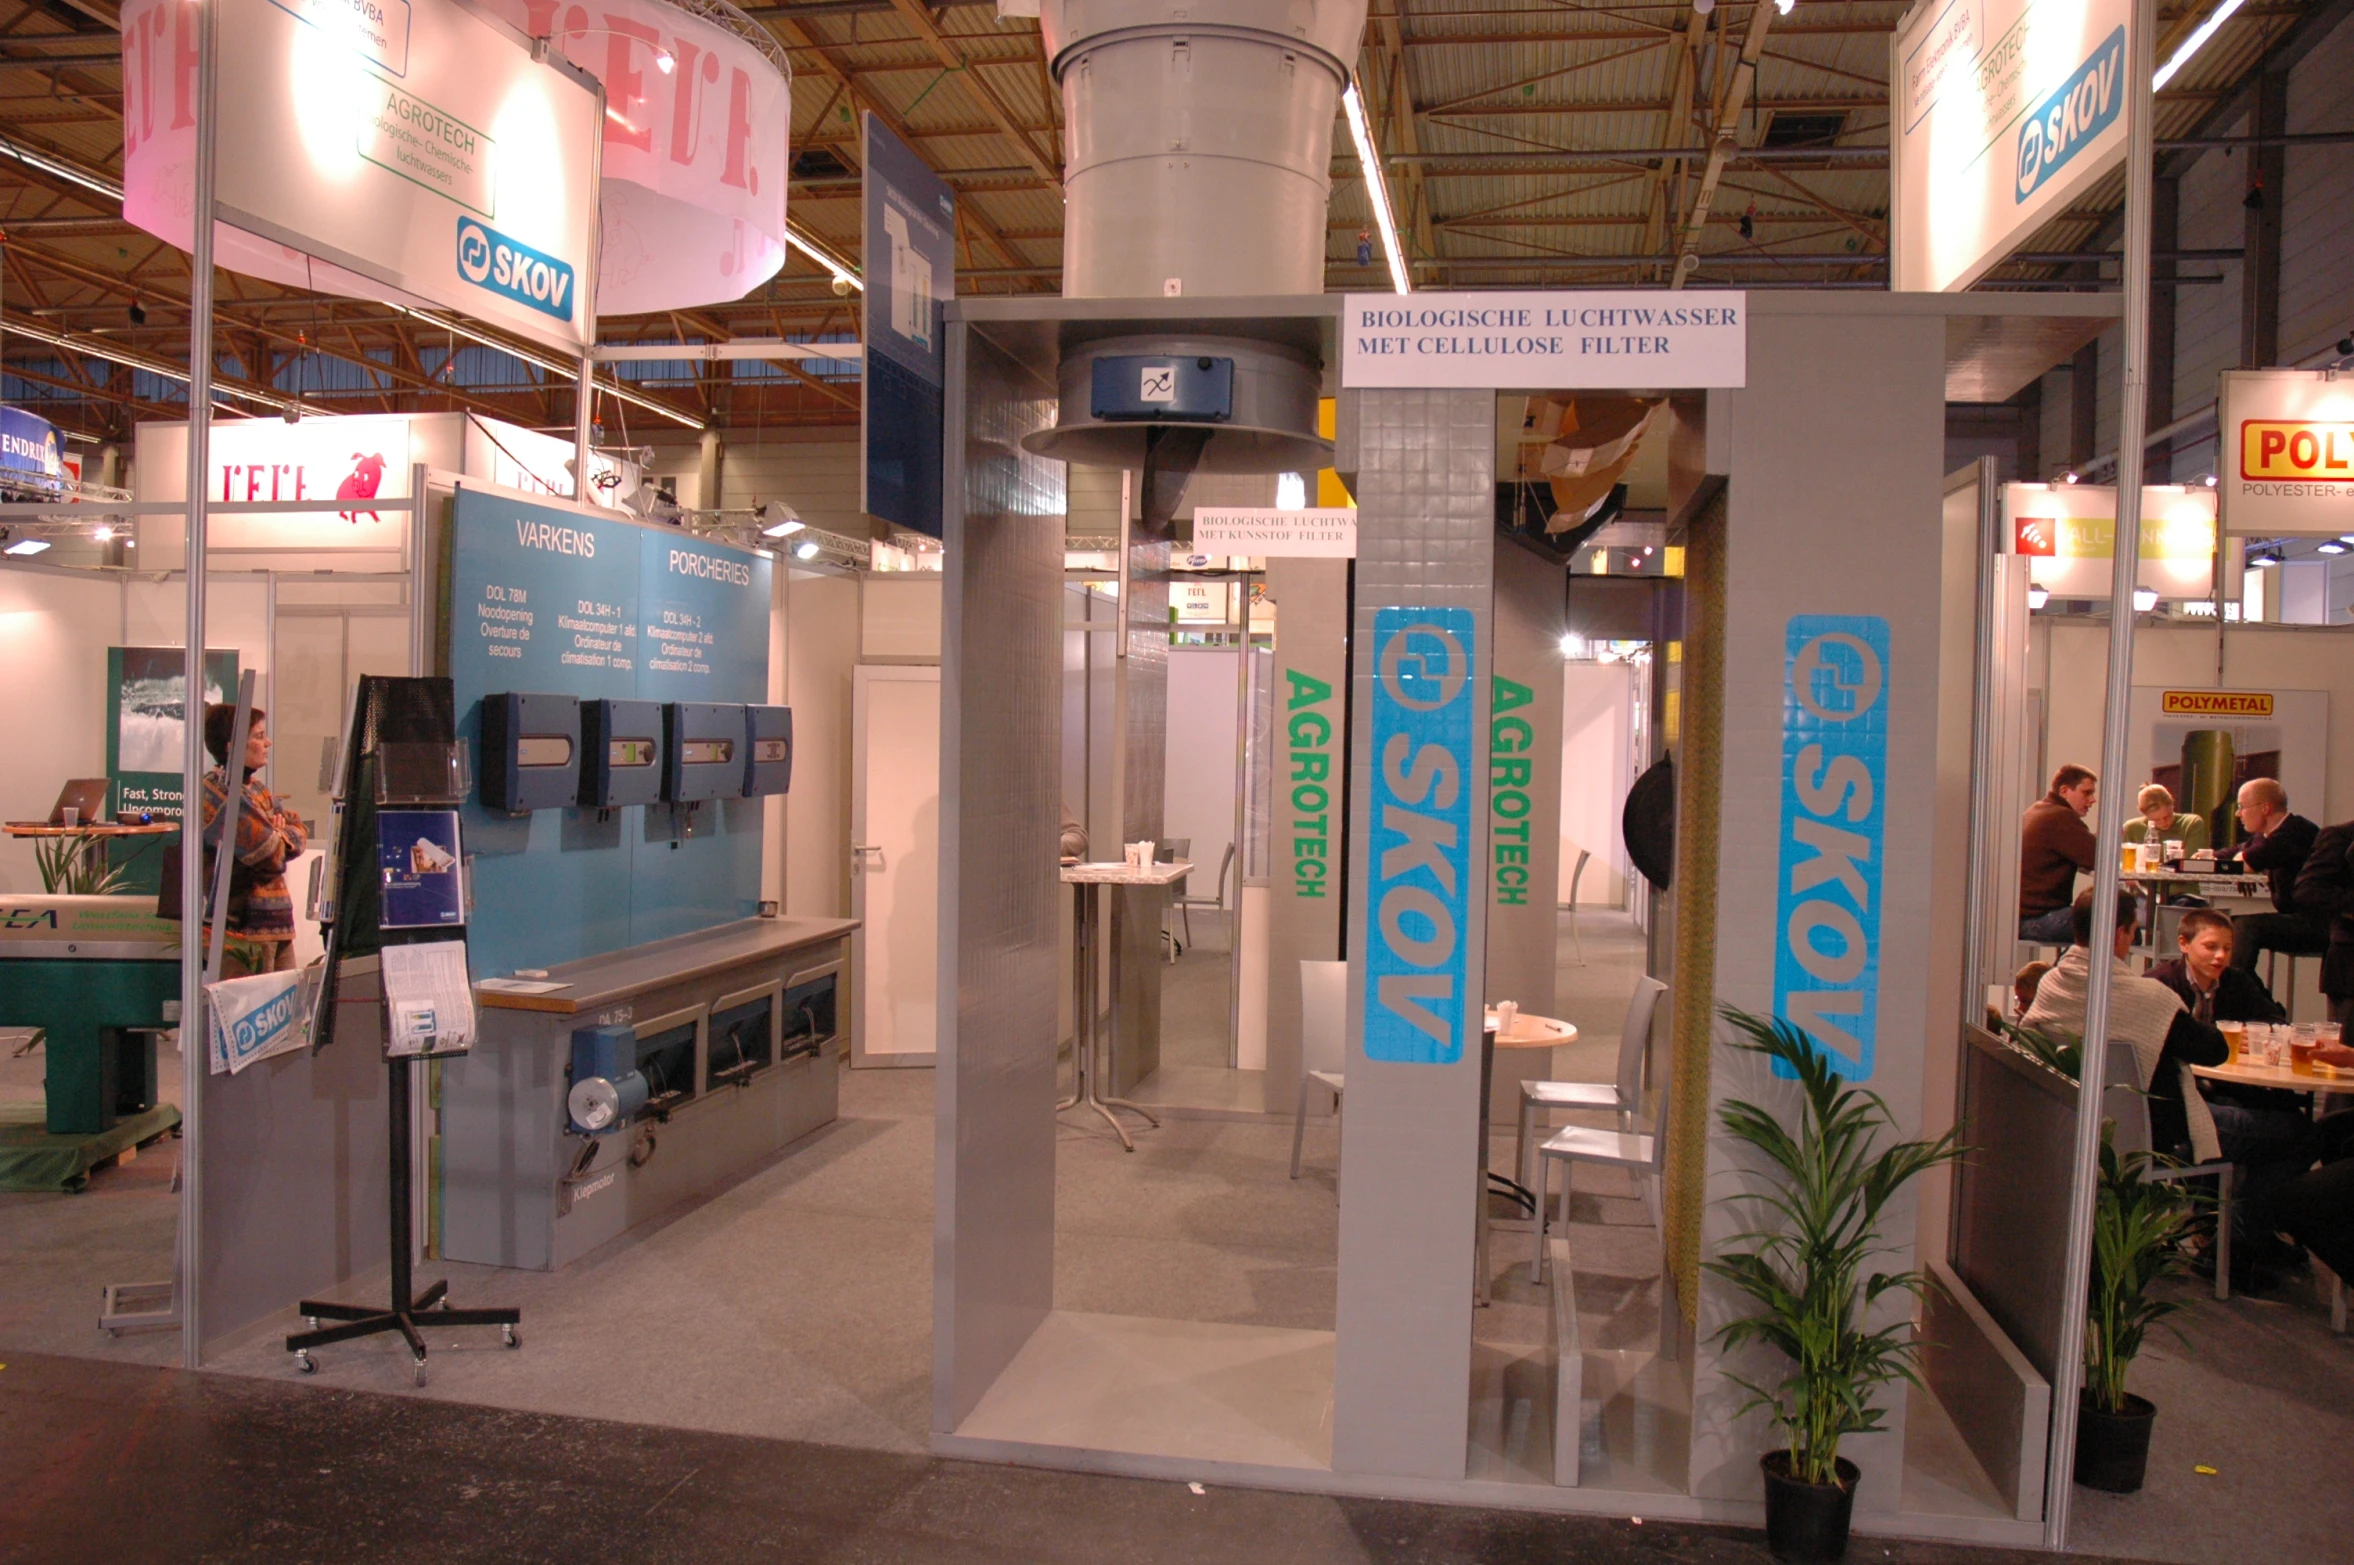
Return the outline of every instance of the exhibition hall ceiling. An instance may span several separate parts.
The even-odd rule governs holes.
[[[1786,16],[1772,6],[1473,0],[1375,0],[1357,66],[1418,288],[1660,284],[1699,210],[1696,285],[1884,287],[1889,207],[1888,44],[1905,0],[1800,0]],[[122,221],[123,100],[118,6],[111,0],[0,0],[0,217],[7,396],[81,435],[120,435],[136,420],[185,416],[171,368],[186,368],[187,258]],[[941,172],[956,193],[960,294],[1060,292],[1062,125],[1037,25],[969,0],[814,0],[742,8],[786,50],[795,72],[789,221],[795,233],[852,265],[859,263],[859,113],[871,110]],[[292,399],[317,412],[469,409],[540,427],[569,428],[572,390],[548,370],[371,303],[319,297],[225,274],[218,322],[225,404],[259,412]],[[599,407],[606,441],[858,421],[857,368],[807,361],[631,364],[641,403]],[[2268,62],[2276,70],[2347,9],[2345,0],[2246,0],[2158,97],[2160,146],[2233,133]],[[797,248],[780,274],[737,303],[603,321],[604,342],[856,337],[860,299]],[[2115,268],[2069,257],[2115,250],[2123,176],[2111,174],[1980,286],[2049,289],[2115,278]],[[1326,281],[1332,291],[1385,287],[1378,237],[1360,261],[1372,207],[1345,128],[1335,127]],[[2214,0],[2159,0],[2161,60],[2215,10]],[[1704,204],[1709,149],[1729,137],[1733,148]],[[1754,40],[1755,83],[1738,84],[1737,60]],[[2176,252],[2185,275],[2221,256]]]

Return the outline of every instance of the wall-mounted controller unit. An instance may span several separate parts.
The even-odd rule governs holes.
[[[576,804],[581,741],[581,708],[577,697],[546,693],[512,692],[484,696],[479,730],[482,762],[481,799],[486,808],[515,814]]]
[[[746,721],[743,794],[749,798],[789,792],[793,755],[792,709],[784,706],[748,705],[743,708]]]
[[[661,703],[651,701],[595,699],[581,703],[583,758],[579,774],[579,806],[603,809],[660,802],[663,784],[664,721]]]
[[[747,726],[743,705],[677,702],[664,705],[663,799],[675,803],[689,803],[743,796]]]
[[[1231,420],[1234,411],[1235,361],[1230,357],[1176,353],[1167,355],[1125,355],[1097,357],[1092,364],[1091,411],[1097,420],[1217,423]]]
[[[627,1128],[649,1099],[649,1084],[637,1068],[637,1040],[632,1027],[607,1025],[578,1028],[572,1034],[570,1082],[565,1103],[573,1132],[589,1136],[610,1134]]]

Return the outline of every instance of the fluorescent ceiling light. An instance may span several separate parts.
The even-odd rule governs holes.
[[[1403,295],[1411,291],[1410,277],[1404,261],[1381,162],[1377,155],[1360,96],[1353,81],[1344,91],[1343,104],[1355,149],[1365,180],[1395,292]]]
[[[832,274],[835,280],[861,292],[865,290],[863,283],[846,265],[813,244],[788,226],[785,236],[787,245],[802,252]]]
[[[2347,554],[2348,546],[2343,540],[2330,540],[2317,545],[2317,553],[2328,556],[2337,556]]]
[[[25,557],[36,555],[51,548],[50,542],[44,539],[27,537],[7,544],[2,552],[10,556]]]
[[[2153,91],[2163,90],[2169,82],[2213,36],[2220,27],[2240,8],[2244,0],[2222,0],[2213,12],[2175,51],[2157,71],[2153,79]]]
[[[52,157],[8,139],[0,137],[0,154],[32,168],[118,202],[123,198],[121,186],[97,174],[79,169],[61,159]]]

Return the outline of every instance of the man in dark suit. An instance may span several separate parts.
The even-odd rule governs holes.
[[[2252,973],[2262,950],[2274,950],[2293,955],[2321,956],[2327,947],[2332,908],[2308,915],[2295,894],[2298,880],[2321,831],[2313,822],[2290,812],[2287,794],[2276,779],[2252,778],[2238,790],[2237,815],[2248,835],[2235,854],[2241,868],[2267,876],[2275,912],[2240,916],[2234,920],[2233,966]]]
[[[2354,1005],[2354,820],[2321,828],[2299,874],[2294,893],[2300,917],[2326,919],[2328,932],[2322,957],[2320,986],[2330,1005],[2331,1018],[2343,1022]]]

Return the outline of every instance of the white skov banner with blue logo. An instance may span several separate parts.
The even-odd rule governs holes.
[[[1364,1050],[1370,1061],[1449,1065],[1461,1059],[1481,996],[1469,962],[1472,800],[1482,780],[1475,753],[1475,623],[1468,609],[1390,608],[1377,610],[1373,646],[1371,849],[1362,890],[1365,970]]]
[[[596,84],[567,65],[535,62],[528,39],[507,24],[454,0],[398,0],[389,6],[328,4],[325,0],[219,0],[220,51],[217,242],[223,267],[295,286],[454,310],[572,354],[591,337],[602,107]],[[125,217],[183,249],[193,240],[189,205],[194,49],[180,47],[192,10],[180,0],[134,0],[124,8]]]
[[[2124,158],[2131,0],[1931,0],[1892,41],[1891,75],[1895,141],[1891,234],[1892,286],[1899,290],[1956,291],[1966,288]]]
[[[1806,1031],[1851,1082],[1869,1081],[1874,1073],[1879,999],[1889,694],[1888,622],[1876,616],[1804,615],[1791,617],[1787,629],[1772,1012]]]

